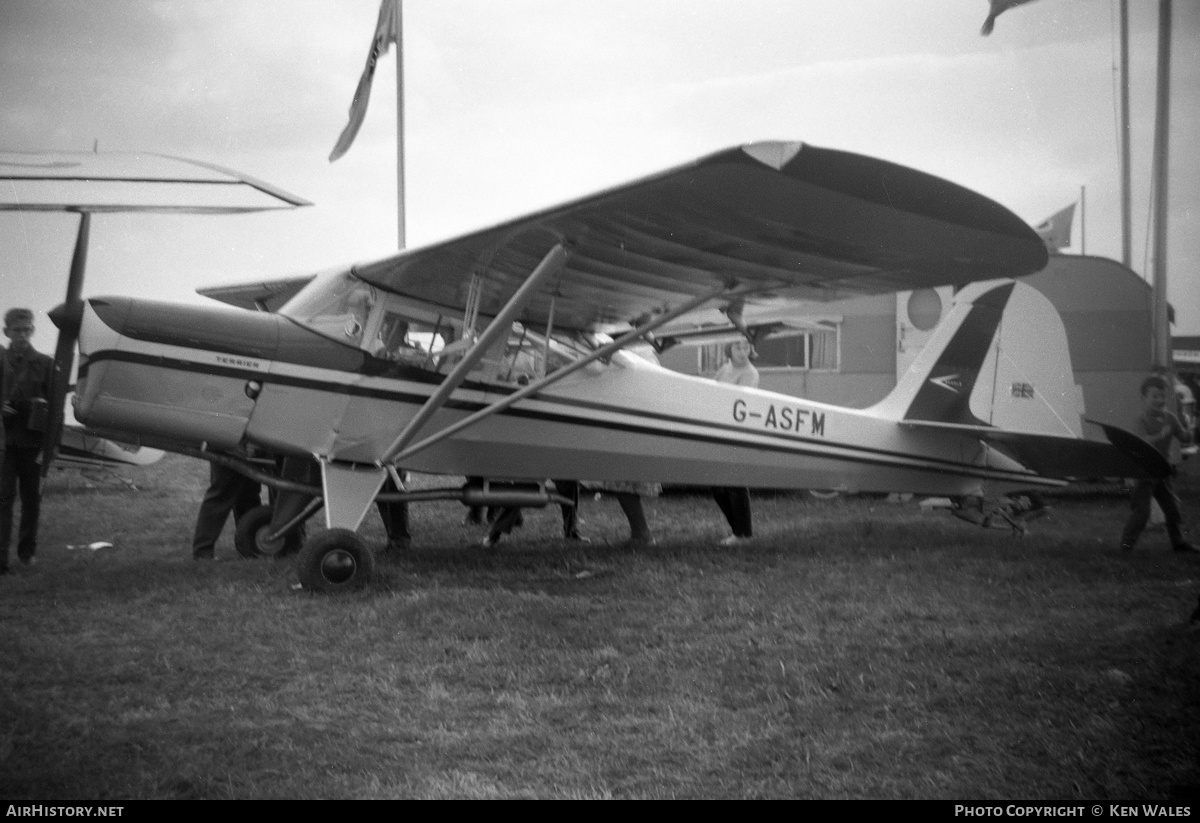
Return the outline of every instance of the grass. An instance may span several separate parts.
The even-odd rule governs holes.
[[[618,798],[713,797],[1195,800],[1200,792],[1200,634],[1184,622],[1196,603],[1198,558],[1168,552],[1165,535],[1150,533],[1132,556],[1115,550],[1127,503],[1113,494],[1064,495],[1024,539],[871,497],[818,502],[802,495],[755,495],[755,541],[729,549],[714,545],[726,530],[715,504],[705,495],[670,494],[647,504],[659,546],[634,553],[614,545],[628,533],[615,500],[584,500],[585,529],[597,542],[582,547],[560,541],[557,510],[527,512],[526,525],[494,556],[474,548],[479,532],[460,524],[465,509],[451,503],[414,506],[412,554],[381,562],[375,584],[358,595],[327,599],[296,590],[289,561],[236,561],[227,530],[214,564],[190,561],[190,531],[207,474],[204,465],[170,456],[161,465],[129,475],[140,489],[57,474],[47,483],[39,564],[0,581],[0,797],[55,799],[198,798]],[[1185,517],[1196,526],[1196,481],[1185,482]],[[362,531],[370,543],[383,542],[378,518],[371,513]],[[112,541],[112,549],[66,549],[96,540]]]

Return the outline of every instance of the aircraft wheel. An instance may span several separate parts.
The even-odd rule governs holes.
[[[334,594],[353,591],[366,587],[373,573],[375,562],[372,554],[355,532],[345,529],[332,529],[314,535],[305,542],[297,561],[300,581],[304,589],[325,594]]]
[[[267,556],[278,557],[294,553],[299,550],[301,542],[300,536],[295,530],[273,541],[265,539],[270,532],[270,525],[272,517],[272,506],[262,505],[251,510],[238,520],[234,537],[235,547],[239,555],[248,559]]]

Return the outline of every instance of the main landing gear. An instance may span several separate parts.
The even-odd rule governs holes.
[[[273,557],[279,558],[294,554],[300,550],[303,539],[302,530],[298,528],[274,539],[270,540],[273,507],[269,505],[263,505],[250,510],[238,520],[234,537],[235,547],[239,555],[244,558]]]
[[[349,529],[337,528],[317,533],[305,540],[303,524],[271,540],[273,506],[265,505],[251,510],[238,521],[235,537],[235,546],[240,556],[249,559],[268,557],[281,558],[297,554],[297,570],[302,587],[306,590],[324,594],[336,594],[360,590],[366,586],[373,575],[375,564],[373,554],[358,535]]]
[[[550,504],[573,505],[573,500],[547,490],[545,483],[521,483],[485,481],[480,488],[474,485],[407,490],[396,470],[344,463],[337,464],[290,456],[277,462],[274,473],[264,472],[244,459],[202,452],[196,455],[229,467],[271,488],[274,493],[271,505],[255,507],[239,519],[235,533],[235,546],[242,558],[281,557],[297,554],[297,573],[303,590],[330,595],[362,590],[369,584],[376,567],[374,555],[355,531],[373,503],[406,504],[419,501],[454,500],[469,506],[511,506],[536,509]],[[307,520],[324,507],[326,528],[305,539]]]
[[[323,594],[335,594],[355,591],[365,587],[373,575],[375,563],[373,554],[355,532],[345,528],[335,528],[312,535],[304,544],[297,559],[298,576],[304,589]]]

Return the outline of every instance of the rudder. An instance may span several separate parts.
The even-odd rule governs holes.
[[[952,308],[910,368],[887,398],[869,410],[877,415],[903,421],[973,427],[994,427],[1002,430],[1081,438],[1083,405],[1071,366],[1065,329],[1054,305],[1036,288],[1012,280],[974,283],[957,294]]]

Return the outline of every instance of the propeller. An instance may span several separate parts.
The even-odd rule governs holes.
[[[69,276],[65,302],[51,311],[48,315],[59,331],[54,357],[55,370],[51,393],[48,399],[48,420],[44,438],[42,461],[42,477],[46,476],[56,455],[64,424],[66,396],[68,392],[84,305],[81,297],[90,228],[90,212],[80,212],[81,218]]]

